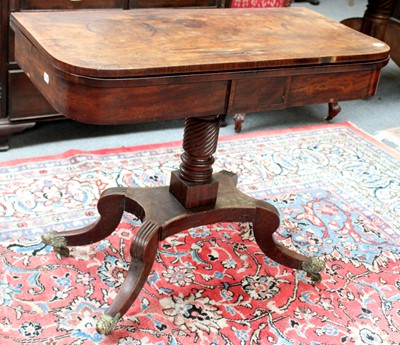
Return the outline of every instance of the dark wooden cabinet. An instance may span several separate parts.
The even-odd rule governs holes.
[[[0,70],[1,74],[0,83],[0,97],[1,101],[0,112],[0,150],[7,150],[6,139],[14,134],[33,126],[39,121],[62,118],[49,104],[14,60],[14,41],[13,32],[9,28],[9,14],[16,11],[68,10],[113,8],[122,10],[138,8],[161,7],[222,7],[229,6],[231,0],[77,0],[1,0],[0,33]]]
[[[400,67],[400,0],[369,0],[363,17],[348,18],[342,21],[342,23],[356,30],[386,42],[391,48],[391,53],[390,51],[391,59]]]
[[[164,0],[129,0],[130,8],[143,8],[166,7],[224,7],[227,1],[223,0],[172,0],[168,1]]]

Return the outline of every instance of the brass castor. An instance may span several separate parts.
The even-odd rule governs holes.
[[[322,277],[320,273],[318,273],[325,269],[325,262],[317,258],[311,258],[311,260],[307,262],[303,262],[301,265],[301,269],[307,273],[307,275],[313,282],[318,283],[322,281]]]
[[[70,252],[68,247],[67,249],[67,242],[66,238],[61,236],[57,236],[57,232],[53,231],[55,232],[46,233],[41,236],[42,241],[44,244],[52,246],[54,251],[58,253],[62,256],[64,257],[68,257]]]
[[[110,334],[112,330],[113,329],[120,318],[120,313],[118,313],[115,317],[105,314],[100,317],[96,324],[96,330],[99,334],[106,335]]]
[[[322,280],[322,275],[319,273],[307,273],[307,277],[309,277],[310,278],[312,282],[317,283],[321,282]]]

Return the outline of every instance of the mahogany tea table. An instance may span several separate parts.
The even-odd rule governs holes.
[[[267,256],[285,266],[306,271],[315,281],[320,281],[324,261],[292,252],[276,241],[273,235],[279,225],[279,213],[272,205],[245,195],[236,188],[237,175],[226,171],[213,174],[212,166],[217,145],[220,122],[219,114],[259,111],[309,103],[321,103],[370,97],[376,92],[381,68],[388,62],[389,50],[387,45],[307,9],[297,8],[271,8],[267,9],[191,9],[95,10],[24,13],[13,13],[10,24],[15,32],[15,54],[17,62],[54,108],[68,118],[92,124],[120,124],[186,118],[180,168],[171,174],[170,186],[154,188],[110,188],[103,192],[98,203],[99,219],[93,224],[81,229],[43,235],[43,240],[63,255],[68,255],[67,246],[85,245],[104,239],[117,228],[124,210],[135,215],[143,222],[130,246],[131,262],[124,282],[114,301],[97,323],[97,332],[108,334],[133,303],[143,287],[154,262],[159,241],[191,227],[219,222],[252,222],[256,242]]]

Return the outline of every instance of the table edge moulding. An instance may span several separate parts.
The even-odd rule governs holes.
[[[114,187],[103,192],[98,203],[99,219],[89,226],[79,229],[43,235],[43,241],[62,255],[68,255],[68,246],[87,245],[104,239],[116,229],[125,211],[136,215],[142,222],[130,245],[131,261],[127,275],[115,299],[97,323],[97,332],[108,335],[137,298],[146,281],[156,256],[159,241],[191,227],[220,222],[252,222],[255,239],[263,253],[278,263],[294,269],[304,270],[315,284],[320,281],[325,261],[297,253],[284,247],[273,235],[280,223],[278,210],[269,203],[249,197],[238,190],[236,174],[226,171],[214,173],[212,168],[217,145],[221,119],[220,114],[255,111],[301,104],[310,100],[319,103],[362,98],[373,96],[377,87],[381,68],[388,63],[389,48],[385,43],[351,29],[310,10],[301,8],[272,9],[180,9],[172,11],[167,9],[150,9],[130,11],[107,10],[70,12],[13,13],[10,24],[15,33],[15,56],[18,63],[50,104],[67,118],[93,124],[121,124],[184,118],[183,149],[180,167],[171,173],[169,186],[150,188]]]

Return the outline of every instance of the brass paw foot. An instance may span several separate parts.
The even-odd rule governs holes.
[[[321,274],[318,272],[321,272],[325,267],[325,262],[319,259],[315,258],[311,258],[311,260],[307,262],[303,262],[301,265],[301,269],[305,271],[306,272],[308,277],[314,282],[319,283],[317,282],[321,282],[322,278]]]
[[[54,251],[59,253],[61,256],[65,257],[69,256],[69,249],[65,246],[67,246],[67,241],[65,237],[57,235],[57,232],[49,232],[51,233],[46,233],[41,236],[42,241],[44,244],[52,246]]]
[[[106,314],[101,316],[99,320],[97,321],[96,326],[96,331],[100,334],[107,335],[111,333],[112,329],[113,329],[120,318],[120,313],[119,313],[114,317]]]
[[[312,282],[316,283],[320,283],[322,280],[322,275],[319,273],[307,273],[307,277],[309,277],[310,278]]]

